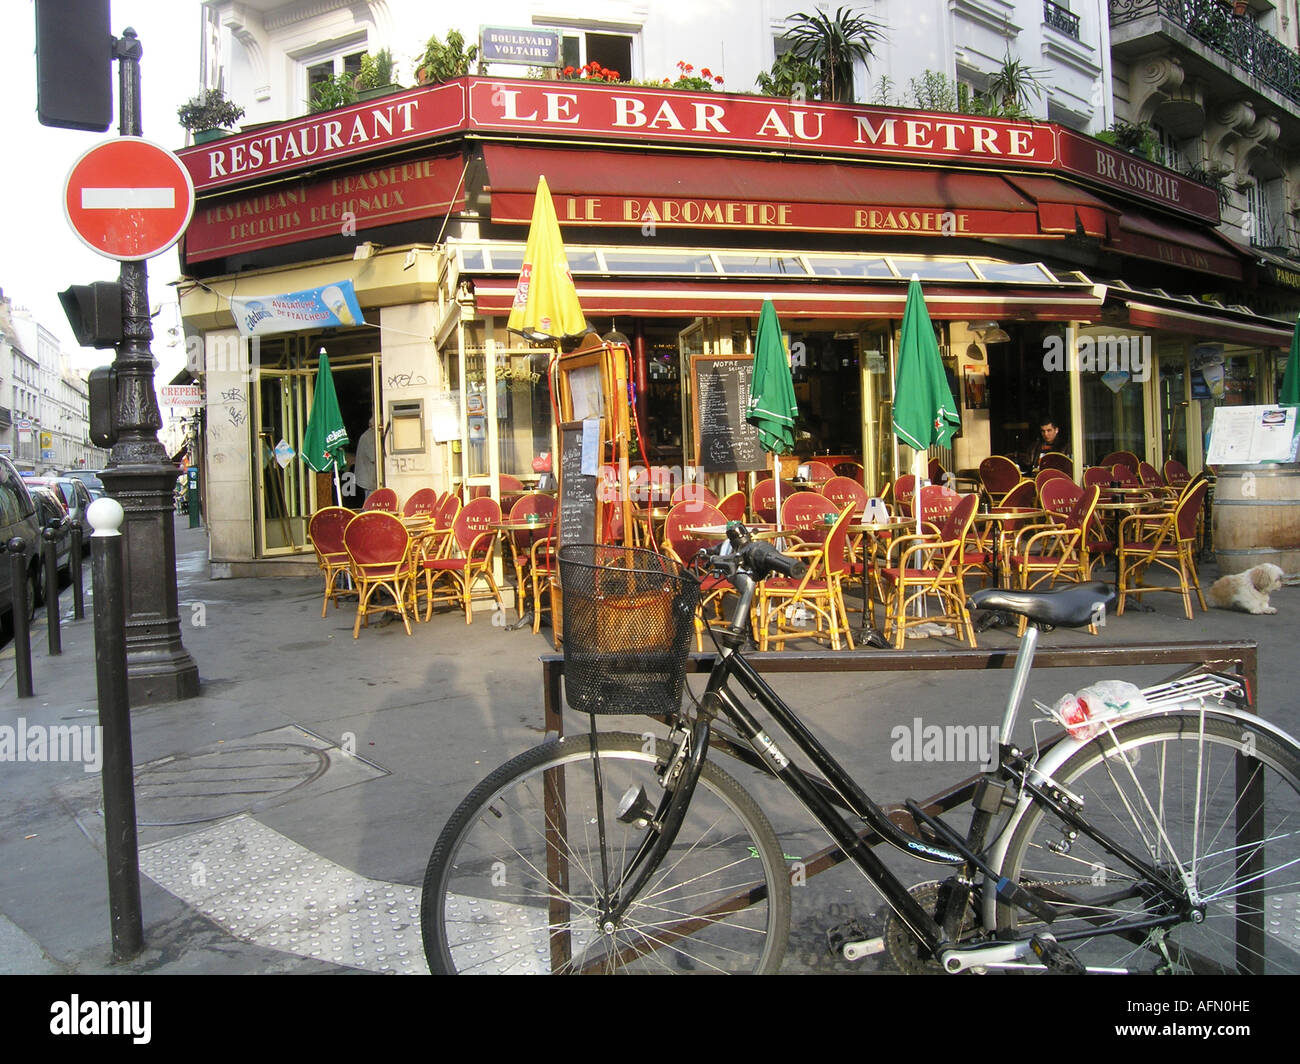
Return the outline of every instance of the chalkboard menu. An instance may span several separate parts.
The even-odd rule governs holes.
[[[753,367],[753,356],[735,355],[726,357],[692,356],[692,409],[695,433],[695,463],[707,472],[737,472],[764,469],[770,463],[760,444],[758,430],[745,419],[748,405]]]
[[[593,543],[597,541],[597,491],[598,477],[581,473],[583,429],[582,422],[572,422],[560,426],[560,481],[558,541],[560,546],[578,543]]]

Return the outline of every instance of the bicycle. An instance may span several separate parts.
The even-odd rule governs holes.
[[[1109,584],[1089,583],[1043,592],[979,591],[971,604],[1027,617],[1001,727],[997,763],[969,786],[970,821],[963,833],[913,802],[888,810],[869,798],[742,654],[755,589],[765,577],[798,575],[799,563],[735,525],[728,529],[729,552],[701,552],[700,577],[651,552],[619,547],[563,547],[565,683],[569,705],[590,713],[591,733],[547,742],[499,767],[471,792],[449,820],[428,861],[421,907],[424,947],[432,972],[773,972],[779,969],[789,930],[792,890],[782,847],[757,801],[715,762],[720,753],[783,783],[884,897],[892,914],[880,939],[845,943],[850,958],[885,947],[905,972],[1300,972],[1300,927],[1290,927],[1300,882],[1300,746],[1285,732],[1247,710],[1249,694],[1240,678],[1197,668],[1146,690],[1137,710],[1095,722],[1091,739],[1062,732],[1026,751],[1011,741],[1041,628],[1087,626],[1115,595]],[[725,581],[737,592],[726,627],[710,626],[718,651],[702,696],[683,707],[685,661],[700,598]],[[872,850],[880,842],[951,872],[943,882],[908,889]],[[645,712],[667,722],[667,739],[596,732],[597,713]],[[740,687],[812,767],[804,770],[741,699]]]

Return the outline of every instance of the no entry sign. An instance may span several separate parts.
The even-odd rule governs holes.
[[[183,233],[193,213],[194,193],[190,175],[176,155],[142,138],[125,137],[99,144],[83,154],[71,168],[65,185],[64,212],[74,232],[90,249],[117,260],[140,260],[155,256],[173,245]]]

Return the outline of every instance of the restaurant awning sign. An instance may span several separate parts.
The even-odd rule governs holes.
[[[231,310],[241,335],[247,337],[305,330],[348,327],[365,323],[352,282],[344,280],[317,288],[282,294],[251,297],[231,297]]]
[[[480,57],[483,62],[497,62],[531,66],[554,67],[561,65],[561,35],[559,31],[534,28],[521,28],[484,26],[480,32]]]

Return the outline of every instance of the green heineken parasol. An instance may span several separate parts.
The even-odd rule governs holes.
[[[748,410],[746,420],[757,427],[762,448],[773,456],[773,473],[776,491],[775,502],[779,528],[780,516],[780,466],[777,456],[792,451],[794,443],[794,424],[798,412],[791,371],[783,342],[780,324],[772,301],[768,298],[762,305],[755,341],[755,353]]]
[[[1295,329],[1279,396],[1279,405],[1300,405],[1300,321],[1298,321]]]
[[[343,421],[334,387],[328,355],[321,351],[313,403],[301,446],[301,458],[316,472],[333,471],[336,489],[341,503],[338,468],[343,462],[344,452],[350,441]]]
[[[932,323],[926,308],[919,280],[914,274],[909,285],[902,327],[895,377],[893,427],[899,439],[918,452],[924,452],[933,445],[947,446],[960,427],[960,416],[948,385]]]

